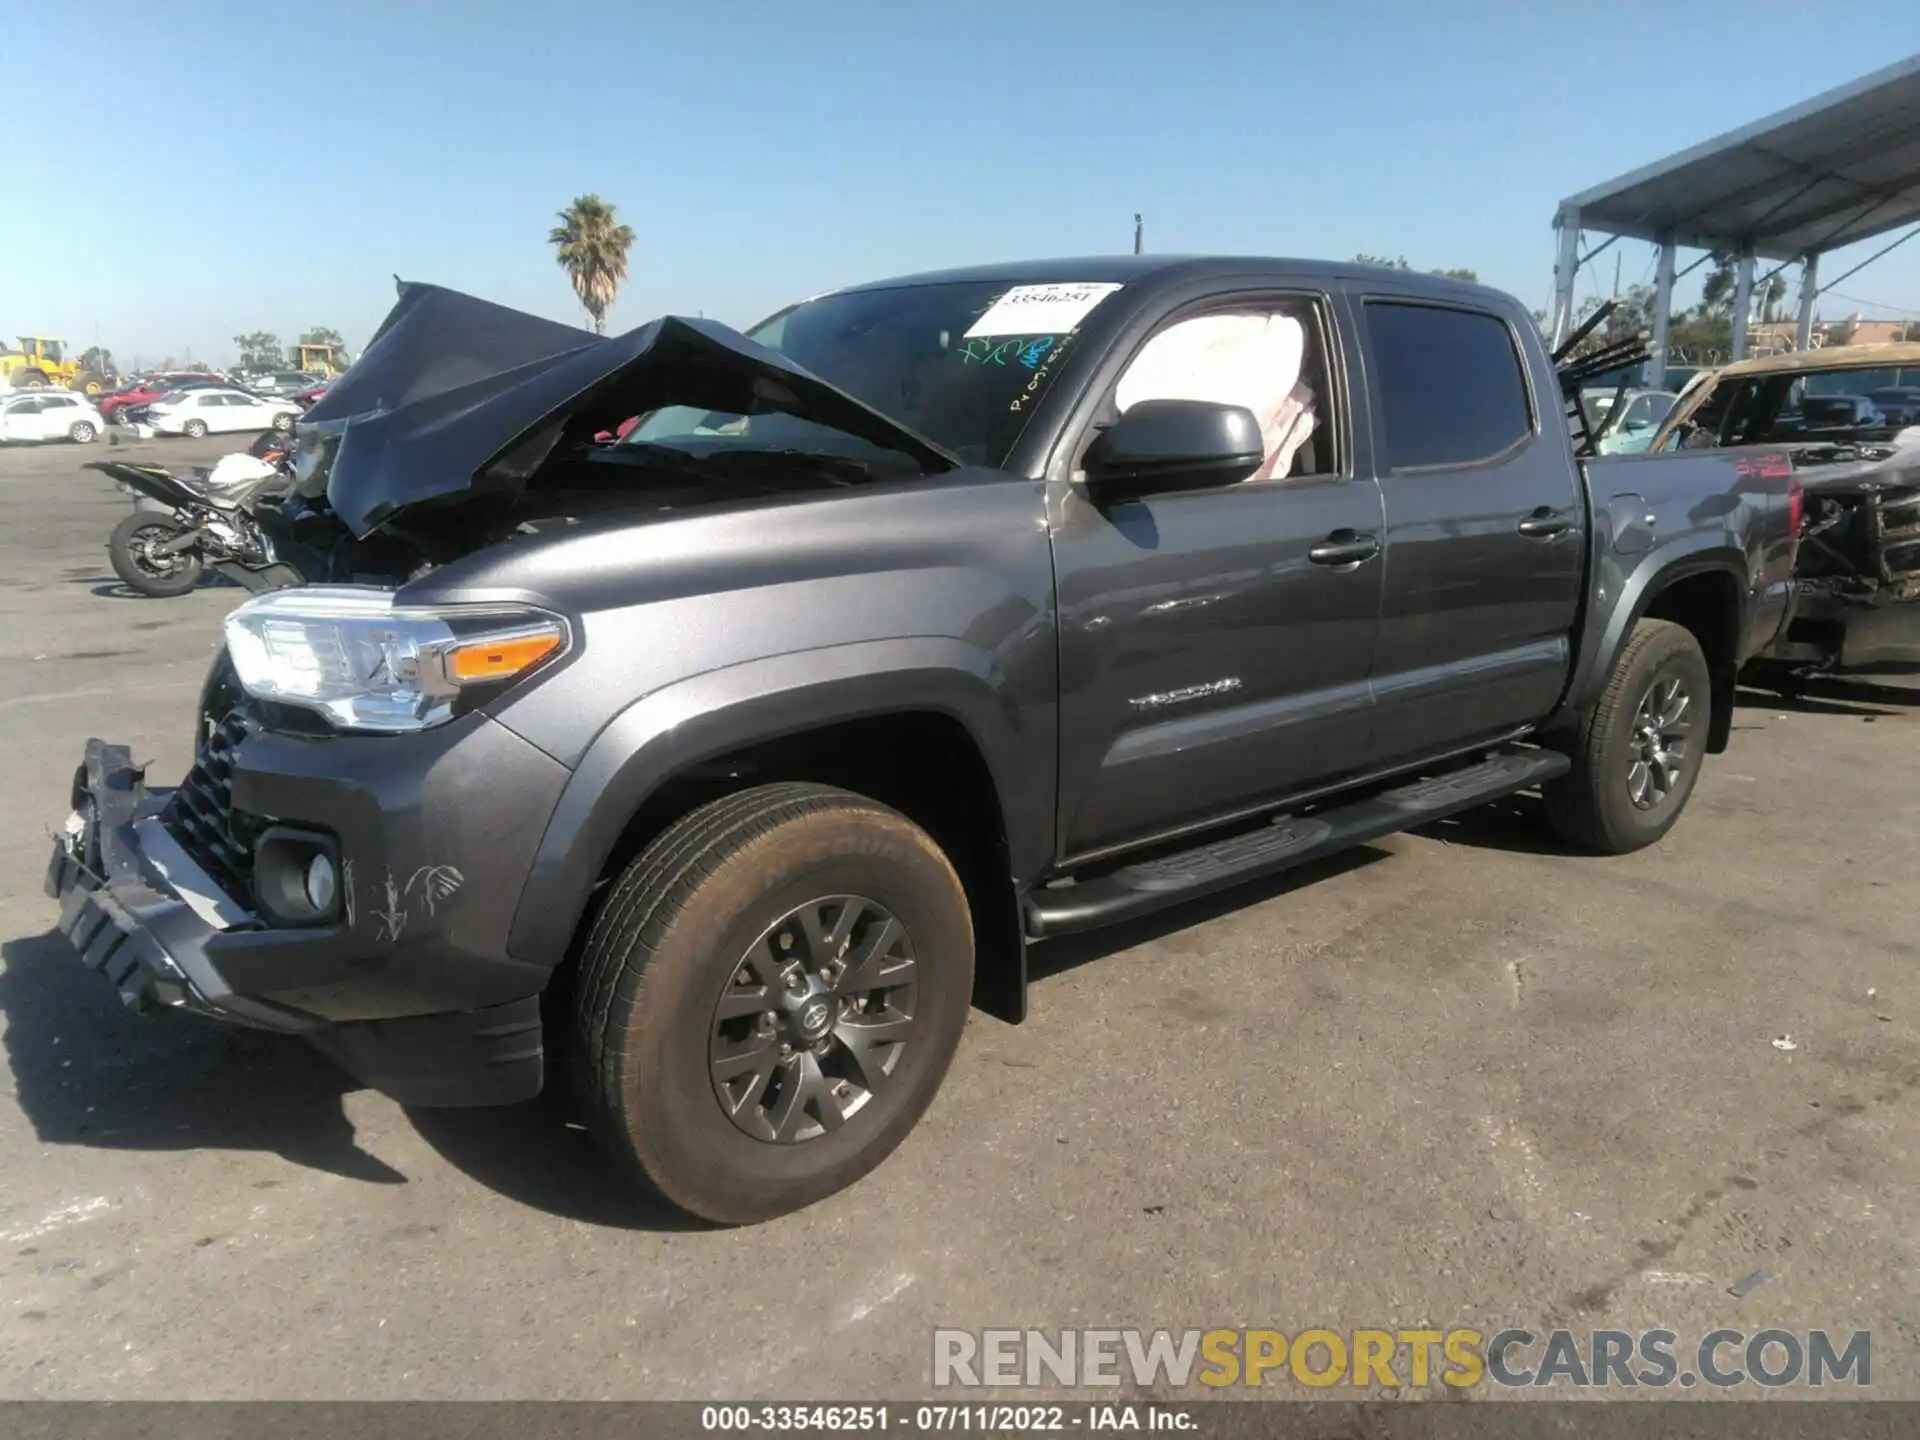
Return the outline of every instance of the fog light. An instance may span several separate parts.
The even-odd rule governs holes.
[[[340,865],[335,842],[322,832],[272,825],[260,834],[254,849],[253,889],[256,902],[267,919],[277,924],[301,926],[326,923],[335,916],[341,897]]]
[[[337,886],[335,865],[326,853],[316,853],[311,860],[305,873],[305,892],[308,901],[317,913],[326,914],[331,912],[335,902]]]

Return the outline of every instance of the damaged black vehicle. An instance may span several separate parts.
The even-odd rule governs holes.
[[[682,1209],[720,1223],[760,1221],[830,1196],[880,1164],[932,1103],[973,1004],[1009,1022],[1025,1016],[1028,944],[1137,916],[1528,790],[1562,837],[1613,855],[1655,844],[1678,822],[1707,760],[1730,744],[1735,676],[1785,620],[1798,482],[1718,454],[1578,462],[1558,413],[1560,378],[1523,306],[1481,286],[1379,268],[1240,258],[1110,257],[971,269],[856,286],[793,305],[747,335],[674,317],[609,340],[427,285],[409,285],[359,360],[301,420],[290,493],[258,514],[276,557],[308,582],[239,605],[201,697],[196,763],[176,787],[150,789],[127,747],[90,739],[46,879],[67,938],[133,1009],[170,1005],[309,1039],[362,1081],[409,1105],[493,1105],[528,1100],[563,1071],[615,1163]]]
[[[1766,450],[1747,462],[1757,468],[1789,469],[1805,487],[1792,617],[1778,639],[1748,663],[1748,681],[1790,695],[1814,677],[1920,671],[1920,431],[1902,400],[1920,380],[1920,344],[1906,342],[1797,352],[1739,362],[1707,375],[1676,408],[1651,446],[1652,452],[1715,449]]]

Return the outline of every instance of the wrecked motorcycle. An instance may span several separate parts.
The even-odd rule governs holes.
[[[278,557],[273,540],[257,520],[258,506],[285,492],[293,479],[285,440],[276,445],[257,443],[250,452],[226,456],[212,468],[181,477],[162,467],[115,461],[92,462],[89,467],[107,474],[135,499],[135,510],[116,526],[107,543],[114,574],[132,590],[157,599],[182,595],[195,589],[207,567],[255,593],[303,583],[301,573]]]

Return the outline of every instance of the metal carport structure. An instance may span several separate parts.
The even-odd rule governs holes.
[[[1737,259],[1733,322],[1733,359],[1745,355],[1756,256],[1802,267],[1796,347],[1808,348],[1815,311],[1820,256],[1920,220],[1920,55],[1915,55],[1834,90],[1561,201],[1556,216],[1555,296],[1549,329],[1556,346],[1569,334],[1573,320],[1575,280],[1581,265],[1620,237],[1645,240],[1658,246],[1650,371],[1657,376],[1664,367],[1677,251],[1682,247],[1733,253]],[[1584,255],[1579,251],[1583,231],[1609,237]]]

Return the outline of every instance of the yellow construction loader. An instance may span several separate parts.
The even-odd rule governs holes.
[[[299,343],[297,347],[298,370],[304,373],[318,375],[331,379],[345,369],[345,357],[340,348],[330,344]]]
[[[64,341],[44,337],[22,336],[19,340],[19,348],[0,350],[0,373],[10,387],[23,389],[61,387],[96,396],[106,388],[106,379],[82,368],[78,362],[64,357]]]

